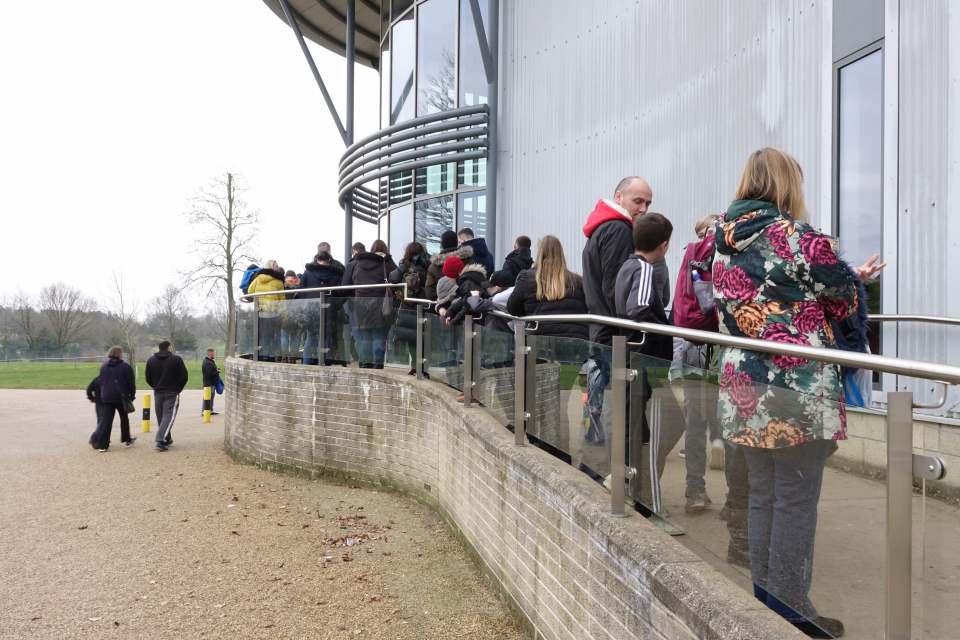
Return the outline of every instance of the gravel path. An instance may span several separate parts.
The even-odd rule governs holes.
[[[139,419],[133,432],[141,438],[130,450],[119,445],[118,423],[109,453],[96,453],[85,443],[94,423],[93,408],[79,391],[0,391],[0,602],[0,638],[409,638],[520,639],[524,633],[439,518],[427,507],[395,494],[274,474],[232,462],[222,451],[222,416],[205,426],[199,418],[199,392],[187,392],[173,434],[175,444],[166,454],[153,451],[149,434],[139,434]]]

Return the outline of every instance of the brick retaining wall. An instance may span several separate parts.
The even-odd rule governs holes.
[[[380,484],[414,494],[440,511],[477,555],[490,578],[530,624],[537,638],[573,640],[627,638],[681,639],[714,638],[769,639],[803,637],[687,549],[640,517],[612,518],[607,514],[608,493],[583,475],[533,446],[516,447],[512,435],[481,409],[464,410],[448,387],[393,372],[264,363],[229,358],[226,363],[226,450],[237,459],[266,467],[316,476],[325,472]]]

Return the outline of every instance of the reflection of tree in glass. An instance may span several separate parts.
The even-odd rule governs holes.
[[[454,56],[451,50],[445,48],[441,54],[441,61],[437,73],[432,75],[420,86],[421,102],[423,107],[421,115],[453,109],[455,105],[455,63]]]
[[[440,247],[440,237],[443,232],[453,227],[453,201],[451,196],[445,196],[416,203],[415,224],[415,240],[425,245],[429,253],[434,254],[438,252]]]

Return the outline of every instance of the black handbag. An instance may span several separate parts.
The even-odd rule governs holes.
[[[124,398],[123,403],[123,407],[126,413],[129,414],[134,413],[136,410],[135,406],[132,400]]]
[[[394,313],[394,305],[395,299],[393,295],[393,290],[390,288],[386,288],[385,291],[381,306],[381,312],[385,320],[390,321],[392,320]],[[384,272],[384,284],[388,283],[386,268],[385,262],[383,266]]]

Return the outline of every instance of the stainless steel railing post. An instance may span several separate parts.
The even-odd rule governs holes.
[[[254,318],[253,319],[253,338],[252,345],[253,347],[252,360],[257,361],[260,359],[260,320],[259,316],[260,308],[260,300],[257,296],[253,301]]]
[[[887,399],[887,489],[886,534],[885,639],[890,640],[911,640],[912,559],[912,526],[911,505],[913,490],[913,396],[912,392],[890,392]]]
[[[542,434],[541,430],[543,425],[539,424],[539,419],[537,385],[537,339],[535,335],[526,335],[526,358],[524,382],[521,392],[525,395],[526,419],[525,432],[539,438]],[[549,443],[557,446],[561,443]]]
[[[326,350],[325,319],[326,293],[322,291],[318,293],[319,315],[319,320],[317,330],[317,343],[318,364],[321,366],[326,366]]]
[[[424,327],[426,319],[424,317],[424,307],[420,304],[416,304],[416,348],[414,368],[418,380],[424,380]]]
[[[525,383],[526,377],[525,372],[527,355],[526,334],[526,326],[522,320],[514,320],[515,355],[514,359],[515,373],[515,379],[514,392],[515,396],[514,407],[514,423],[515,445],[522,446],[526,445],[526,428],[527,412],[525,400]]]
[[[473,353],[474,341],[473,316],[468,312],[464,318],[464,351],[463,374],[463,403],[465,407],[471,407],[473,399],[473,365],[474,353]]]
[[[626,384],[627,380],[626,359],[626,336],[614,336],[613,341],[612,366],[611,375],[613,415],[610,456],[610,479],[611,513],[615,516],[625,516],[625,444],[626,422]]]

